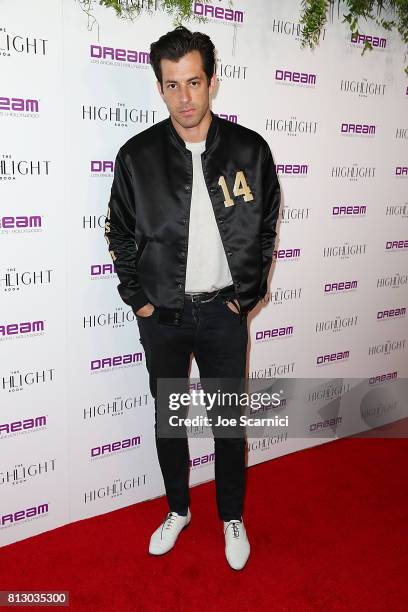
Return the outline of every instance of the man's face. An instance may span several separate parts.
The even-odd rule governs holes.
[[[209,109],[210,97],[214,90],[216,82],[215,74],[211,79],[209,87],[207,77],[204,71],[200,52],[195,50],[188,53],[177,61],[162,59],[161,63],[163,91],[159,82],[157,84],[159,92],[167,107],[172,118],[184,129],[193,128],[199,125]]]

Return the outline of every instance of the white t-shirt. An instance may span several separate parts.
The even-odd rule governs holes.
[[[185,293],[191,293],[210,292],[227,286],[233,283],[224,249],[203,174],[201,156],[205,149],[205,141],[195,143],[185,142],[187,148],[192,152],[193,174],[193,183],[191,203],[188,244]]]

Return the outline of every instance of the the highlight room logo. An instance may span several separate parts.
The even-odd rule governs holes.
[[[13,159],[10,154],[3,154],[0,163],[0,181],[6,181],[15,180],[23,176],[49,176],[49,166],[51,162],[50,160],[30,160],[24,159],[25,160]]]
[[[380,277],[377,279],[376,288],[387,288],[398,289],[408,284],[408,273],[403,273],[397,272],[396,274],[392,274],[387,276]]]
[[[379,355],[389,355],[395,351],[400,350],[405,350],[406,339],[386,340],[383,344],[373,345],[368,348],[368,356]]]
[[[333,166],[331,170],[331,178],[348,179],[351,181],[355,182],[361,179],[371,179],[375,177],[375,173],[376,167],[361,166],[354,162],[351,166]]]
[[[5,27],[0,27],[0,56],[9,57],[13,54],[25,55],[24,54],[35,56],[45,56],[47,53],[47,41],[49,40],[23,34],[8,33]]]
[[[0,374],[0,390],[9,392],[10,393],[14,393],[22,391],[29,388],[33,385],[41,385],[49,382],[53,382],[55,370],[54,367],[46,370],[33,370],[29,371],[14,369],[7,374],[3,375]]]

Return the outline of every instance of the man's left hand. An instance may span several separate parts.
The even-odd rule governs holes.
[[[234,312],[238,314],[240,313],[239,304],[237,300],[235,298],[234,300],[228,301],[227,304],[228,308]]]

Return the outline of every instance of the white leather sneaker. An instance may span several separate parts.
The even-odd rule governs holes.
[[[165,553],[172,549],[176,542],[177,538],[180,533],[191,521],[191,515],[189,507],[186,516],[179,515],[175,512],[168,512],[164,521],[151,536],[149,547],[149,553],[155,555],[160,555]]]
[[[226,558],[231,568],[238,570],[242,569],[245,565],[248,559],[250,552],[250,546],[244,525],[242,520],[232,520],[228,522],[224,521],[225,549]]]

